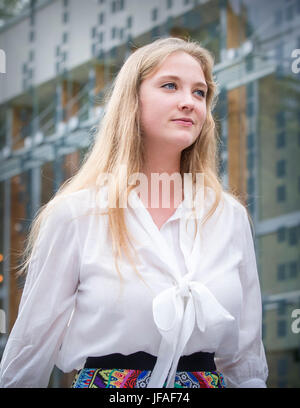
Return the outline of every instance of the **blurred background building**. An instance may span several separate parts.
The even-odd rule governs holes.
[[[103,111],[105,92],[126,58],[136,48],[164,36],[190,37],[199,41],[215,55],[215,73],[219,86],[219,101],[215,111],[220,138],[220,173],[225,187],[239,194],[248,206],[254,223],[257,260],[263,299],[263,337],[270,371],[268,387],[300,387],[300,334],[292,330],[292,311],[300,308],[300,165],[300,57],[300,15],[300,0],[133,0],[8,0],[0,0],[0,269],[0,308],[6,313],[6,334],[0,334],[0,358],[17,314],[23,283],[22,279],[16,279],[14,269],[20,262],[20,256],[30,224],[38,209],[50,199],[62,183],[77,171],[92,141]],[[69,386],[72,375],[64,375],[56,368],[51,376],[50,387]]]

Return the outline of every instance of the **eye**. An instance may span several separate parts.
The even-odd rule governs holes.
[[[172,83],[168,83],[161,86],[167,89],[176,89],[176,84],[171,82]]]
[[[177,89],[177,87],[176,83],[172,82],[168,82],[170,83],[167,83],[163,85],[162,86],[162,87],[170,90],[175,89]],[[205,91],[204,91],[200,89],[193,91],[198,94],[197,95],[201,97],[201,98],[205,98],[206,96],[206,95]]]
[[[198,95],[202,97],[203,98],[205,98],[206,95],[205,91],[199,89],[195,91],[196,93],[197,91]]]

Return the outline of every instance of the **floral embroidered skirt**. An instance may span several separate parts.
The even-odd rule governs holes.
[[[76,375],[70,388],[146,388],[151,376],[151,370],[111,369],[104,369],[82,368]],[[174,388],[226,388],[225,382],[222,374],[217,371],[177,371],[174,384]]]

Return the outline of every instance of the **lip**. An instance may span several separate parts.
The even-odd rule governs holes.
[[[192,126],[194,123],[192,119],[188,118],[179,118],[171,120],[181,125],[186,126]]]

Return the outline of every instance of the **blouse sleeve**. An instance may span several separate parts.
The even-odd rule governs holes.
[[[20,388],[29,387],[47,387],[64,334],[74,306],[79,276],[79,267],[80,261],[76,223],[72,215],[71,206],[66,199],[56,207],[42,224],[37,241],[37,245],[30,263],[16,321],[11,332],[2,357],[0,368],[0,387],[16,387]]]
[[[262,307],[260,287],[257,269],[253,239],[249,221],[246,210],[242,206],[242,214],[239,220],[235,220],[239,225],[239,233],[236,239],[242,243],[243,258],[239,270],[242,289],[242,308],[239,323],[239,345],[236,353],[232,356],[218,358],[217,355],[215,360],[217,368],[224,375],[227,386],[234,388],[265,388],[268,374],[268,370],[262,338]]]

